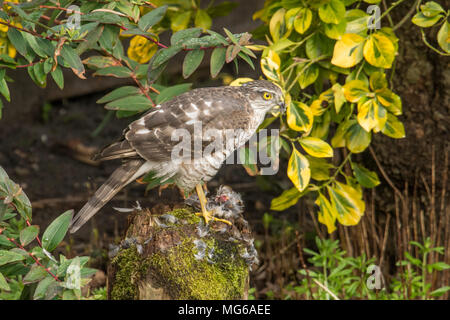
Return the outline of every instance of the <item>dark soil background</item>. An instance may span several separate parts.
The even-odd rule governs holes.
[[[45,91],[35,86],[23,71],[13,75],[17,83],[11,84],[12,102],[3,109],[4,117],[0,122],[0,164],[15,182],[19,183],[32,202],[33,208],[33,224],[39,224],[42,231],[56,216],[69,209],[78,211],[93,193],[105,180],[119,163],[113,161],[95,165],[85,163],[74,156],[77,148],[99,148],[117,138],[132,119],[112,119],[97,137],[91,135],[108,112],[94,102],[120,83],[106,78],[96,78],[84,82],[67,73],[65,91],[58,91],[52,83]],[[418,28],[407,22],[397,32],[400,50],[394,76],[394,91],[402,97],[404,114],[400,119],[405,123],[406,139],[395,140],[379,134],[373,137],[373,149],[386,174],[398,189],[416,193],[419,200],[419,206],[427,213],[431,185],[442,196],[448,200],[444,178],[445,157],[449,148],[449,124],[450,70],[448,57],[441,57],[423,45]],[[112,207],[132,207],[137,199],[141,206],[150,208],[170,202],[182,201],[177,190],[165,189],[159,197],[157,189],[145,194],[145,186],[133,182],[109,203],[85,226],[77,233],[66,238],[66,249],[71,254],[92,254],[94,248],[98,255],[94,267],[104,268],[107,260],[105,254],[108,244],[119,240],[126,225],[126,214],[115,211]],[[262,241],[267,235],[262,223],[262,215],[270,210],[270,200],[290,185],[284,173],[286,163],[282,163],[279,174],[271,177],[249,177],[241,165],[225,165],[208,186],[213,193],[220,184],[226,184],[242,194],[246,207],[246,216],[255,232],[256,238]],[[221,26],[226,26],[234,32],[241,32],[253,29],[258,24],[251,21],[251,14],[262,6],[263,1],[243,1],[232,16],[215,21],[216,30],[221,30]],[[376,201],[377,214],[383,215],[393,211],[393,190],[380,173],[382,184],[376,190]],[[301,204],[285,212],[275,214],[278,219],[294,222],[301,221],[300,229],[304,232],[314,231],[313,223],[310,218],[300,219],[300,215],[305,216],[305,207]],[[221,78],[211,83],[208,68],[197,72],[193,78],[187,80],[197,87],[221,84]],[[259,274],[256,280],[258,290],[268,289],[273,282],[267,274]],[[184,81],[176,73],[180,71],[180,63],[174,63],[167,78],[173,83]],[[369,169],[379,171],[372,156],[367,152],[360,156]],[[400,21],[410,5],[402,5],[399,10],[394,10],[393,21]],[[259,77],[259,73],[253,73],[241,64],[239,76]],[[444,206],[440,214],[450,215],[443,201]],[[233,68],[226,68],[225,73],[234,75]],[[435,37],[434,31],[430,31],[429,38]],[[431,175],[433,165],[435,169],[435,177]]]

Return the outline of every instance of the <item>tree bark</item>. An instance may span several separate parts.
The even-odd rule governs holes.
[[[203,224],[203,219],[195,215],[192,209],[186,207],[169,210],[165,210],[164,214],[154,214],[148,209],[134,211],[129,218],[129,225],[125,237],[108,267],[108,299],[144,300],[191,299],[247,299],[249,284],[249,268],[256,258],[256,252],[253,246],[253,239],[247,223],[241,215],[232,221],[233,225],[229,226],[222,222],[214,221],[207,227]]]

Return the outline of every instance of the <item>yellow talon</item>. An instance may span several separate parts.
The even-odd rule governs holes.
[[[202,212],[196,213],[197,216],[201,216],[205,219],[205,223],[208,224],[210,220],[220,221],[229,225],[233,225],[230,221],[214,217],[211,212],[206,210],[206,206],[207,200],[202,187],[199,183],[196,187],[196,191],[198,196],[201,207]]]

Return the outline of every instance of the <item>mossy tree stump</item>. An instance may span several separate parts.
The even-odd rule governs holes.
[[[212,221],[209,226],[205,226],[202,218],[196,216],[191,208],[185,207],[154,215],[147,209],[133,212],[130,216],[126,237],[108,267],[108,299],[135,299],[139,300],[156,299],[247,299],[249,282],[249,267],[257,260],[252,237],[246,221],[240,216],[232,221],[234,226],[229,226],[222,222]]]

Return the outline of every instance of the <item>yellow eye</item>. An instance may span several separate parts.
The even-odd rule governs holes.
[[[271,93],[267,92],[265,92],[263,93],[263,97],[265,100],[269,100],[273,98],[271,97],[273,97]]]

